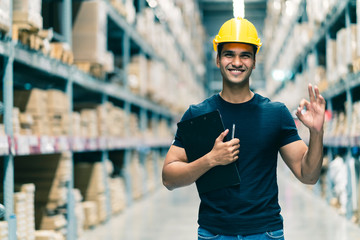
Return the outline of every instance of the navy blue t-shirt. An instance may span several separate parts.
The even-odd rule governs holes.
[[[191,105],[182,118],[183,121],[218,109],[221,115],[225,128],[230,130],[228,134],[231,137],[232,125],[236,124],[235,137],[240,139],[240,149],[239,158],[236,162],[241,179],[240,185],[228,187],[210,192],[199,194],[201,201],[199,211],[198,222],[200,226],[216,234],[229,235],[247,235],[283,229],[283,221],[280,213],[281,209],[278,203],[278,190],[276,173],[278,152],[280,147],[300,139],[293,118],[284,104],[277,102],[272,102],[267,98],[257,94],[248,102],[237,104],[226,102],[218,93],[197,105]],[[177,133],[173,145],[180,147],[184,147]]]

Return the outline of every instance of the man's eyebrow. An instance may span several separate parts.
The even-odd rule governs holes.
[[[250,55],[253,55],[253,52],[248,51],[244,51],[239,53],[242,55],[246,54]],[[230,50],[226,50],[222,52],[224,53],[222,54],[228,53],[235,54],[235,51]]]
[[[233,53],[235,52],[230,50],[227,50],[223,51],[223,53]]]

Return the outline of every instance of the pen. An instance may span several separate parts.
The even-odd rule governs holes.
[[[234,139],[235,133],[235,124],[233,124],[232,129],[232,139]]]

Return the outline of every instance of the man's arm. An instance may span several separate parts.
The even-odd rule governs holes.
[[[321,96],[317,87],[315,87],[315,95],[314,95],[311,84],[308,88],[309,94],[310,102],[303,99],[298,107],[296,115],[299,119],[310,131],[310,138],[308,148],[303,141],[298,141],[285,145],[280,149],[280,153],[285,162],[300,181],[306,184],[315,184],[319,178],[323,160],[323,129],[325,110],[325,99]],[[302,111],[306,108],[305,112]]]
[[[284,146],[280,149],[280,153],[284,161],[294,174],[302,183],[307,184],[315,184],[319,178],[321,170],[323,159],[323,153],[322,134],[310,134],[310,138],[309,147],[301,140],[288,144]]]
[[[198,159],[190,163],[189,163],[184,149],[173,145],[170,148],[166,156],[162,172],[162,178],[164,186],[170,190],[180,187],[189,185],[193,183],[201,176],[213,167],[219,165],[226,165],[237,160],[238,158],[240,144],[239,143],[239,139],[233,139],[227,142],[223,142],[224,137],[228,134],[229,130],[225,130],[216,140],[213,149],[209,153]]]

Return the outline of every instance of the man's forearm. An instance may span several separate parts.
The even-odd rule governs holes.
[[[178,161],[171,162],[164,167],[163,172],[163,182],[164,186],[170,190],[180,187],[186,186],[191,184],[195,182],[195,181],[212,167],[209,163],[208,156],[206,155],[199,159],[190,163]]]
[[[304,183],[311,184],[315,184],[318,180],[321,171],[323,159],[323,131],[319,132],[311,132],[310,130],[310,137],[308,149],[304,156],[302,163],[301,173],[303,180]]]

